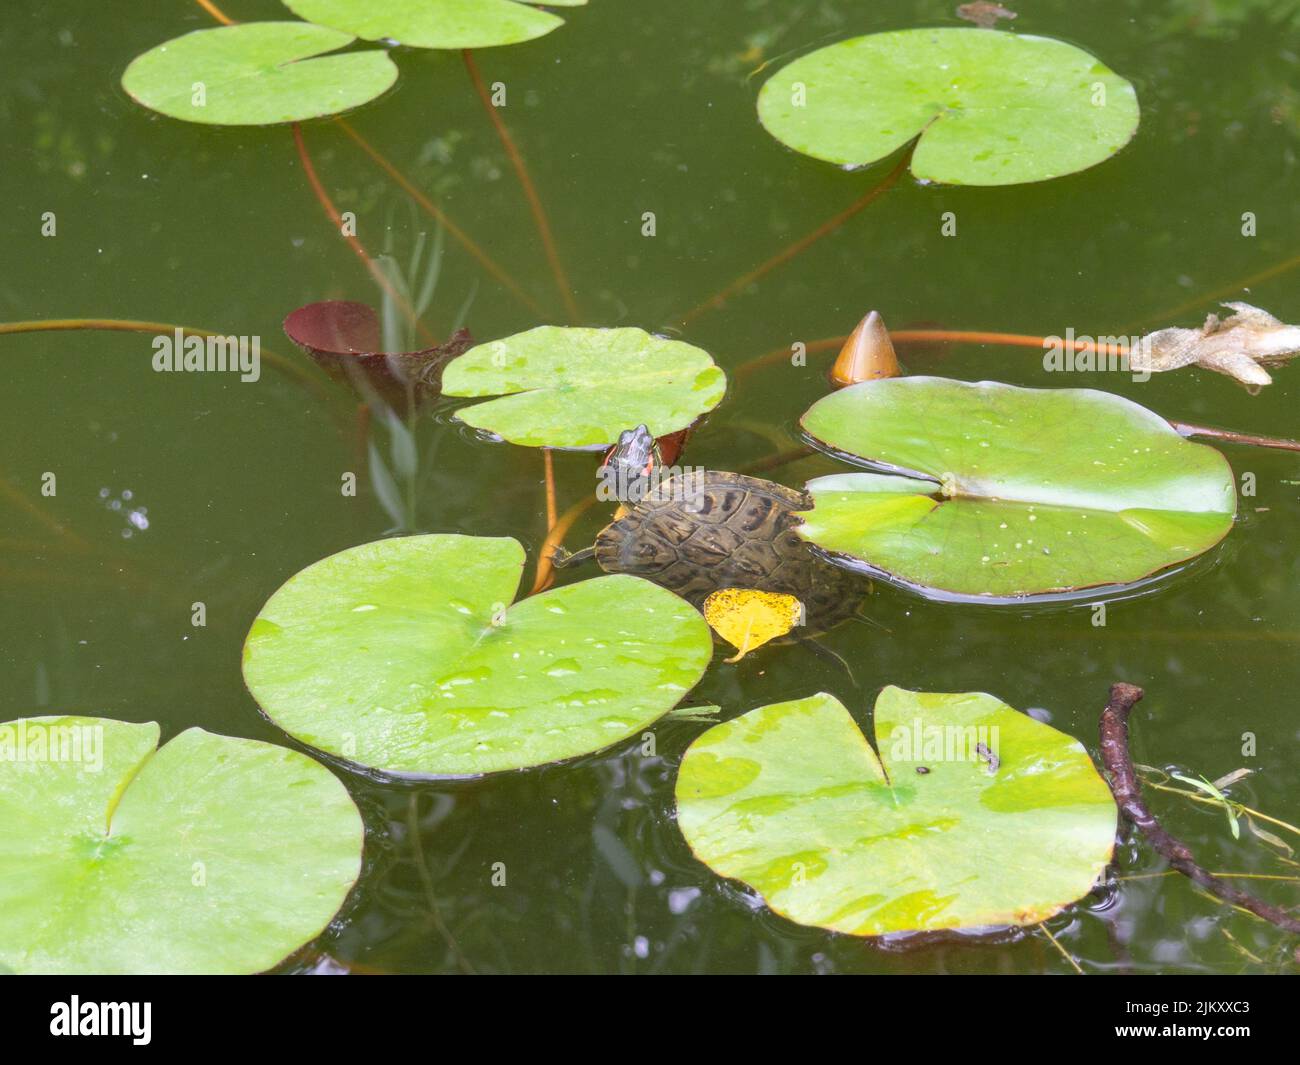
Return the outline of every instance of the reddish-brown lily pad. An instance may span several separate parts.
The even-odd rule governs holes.
[[[442,370],[449,361],[469,348],[474,343],[467,329],[459,329],[440,345],[414,351],[392,352],[383,350],[379,316],[371,306],[362,302],[330,300],[311,303],[297,309],[287,316],[282,325],[287,336],[314,358],[319,365],[333,376],[349,383],[365,397],[373,391],[386,398],[405,394],[408,386],[413,386],[418,398],[436,395],[440,392]]]

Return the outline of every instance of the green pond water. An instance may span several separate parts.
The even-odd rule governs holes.
[[[1292,258],[1299,237],[1300,17],[1296,4],[1034,0],[1012,27],[1078,44],[1137,85],[1143,124],[1130,147],[1088,172],[1040,184],[992,189],[923,187],[906,177],[889,194],[733,299],[681,326],[684,312],[849,205],[893,164],[850,173],[789,152],[756,123],[757,68],[849,35],[920,25],[962,25],[947,2],[592,0],[540,41],[477,53],[484,79],[508,86],[507,120],[542,198],[586,325],[635,325],[693,341],[729,370],[766,351],[842,334],[873,307],[896,329],[922,326],[1043,334],[1126,334],[1201,320],[1219,298],[1244,298],[1290,321],[1300,317],[1295,272],[1241,283]],[[283,579],[321,556],[385,535],[394,524],[372,492],[353,429],[354,402],[337,386],[324,399],[264,361],[261,380],[152,372],[151,333],[60,332],[0,337],[6,375],[0,431],[0,719],[61,712],[161,722],[165,739],[187,727],[289,743],[259,712],[240,679],[240,646],[252,617]],[[948,941],[890,950],[788,923],[693,860],[673,820],[672,786],[682,750],[706,725],[673,720],[658,726],[655,758],[631,744],[564,765],[461,784],[401,787],[343,774],[368,822],[367,867],[352,903],[328,934],[285,967],[420,972],[1071,972],[1070,964],[1041,932],[999,942]],[[262,337],[263,348],[314,370],[279,328],[288,311],[319,298],[379,300],[375,284],[323,214],[302,171],[290,129],[210,129],[158,117],[130,102],[117,83],[134,55],[212,19],[186,0],[146,4],[13,4],[0,27],[2,321],[93,316],[144,319]],[[1286,822],[1300,822],[1298,456],[1224,445],[1235,473],[1256,481],[1228,540],[1187,572],[1110,605],[1104,628],[1087,605],[984,607],[939,604],[878,583],[866,613],[821,638],[850,668],[800,645],[762,648],[735,666],[716,662],[689,701],[720,703],[726,715],[823,689],[837,694],[865,726],[881,686],[993,693],[1019,709],[1037,708],[1095,752],[1097,719],[1112,680],[1131,680],[1149,692],[1134,718],[1134,757],[1215,778],[1244,766],[1256,771],[1233,796]],[[526,204],[458,54],[406,50],[392,93],[349,117],[354,127],[504,265],[546,312],[530,311],[448,239],[427,325],[442,336],[461,318],[479,340],[566,319]],[[1266,972],[1286,969],[1290,946],[1278,930],[1195,892],[1142,845],[1118,847],[1118,881],[1049,924],[1085,971]],[[1034,386],[1093,386],[1131,397],[1169,418],[1295,437],[1300,368],[1283,369],[1258,397],[1220,376],[1189,369],[1136,384],[1123,374],[1046,374],[1033,348],[899,346],[909,371]],[[533,553],[546,529],[540,452],[484,441],[449,420],[449,404],[419,422],[420,474],[413,529],[518,537]],[[691,440],[684,463],[731,470],[797,445],[797,417],[826,390],[824,353],[802,368],[779,363],[740,382]],[[310,155],[339,210],[355,211],[366,248],[405,261],[433,223],[329,120],[303,126]],[[1247,831],[1234,841],[1220,809],[1153,792],[1152,805],[1209,869],[1287,877],[1300,873]],[[556,456],[561,508],[593,491],[592,455]],[[226,0],[239,20],[289,17],[269,0]],[[791,485],[837,467],[820,457],[773,471]],[[1281,905],[1297,900],[1294,881],[1241,881]],[[609,518],[597,506],[565,538],[576,550]],[[356,499],[339,492],[346,471],[362,479]],[[207,627],[191,626],[191,603],[206,603]],[[40,236],[45,211],[56,212],[57,237]],[[45,472],[57,473],[57,496],[40,495]],[[1254,212],[1258,235],[1242,236],[1242,212]],[[656,213],[657,236],[640,234],[645,211]],[[943,213],[955,213],[957,236],[941,236]]]

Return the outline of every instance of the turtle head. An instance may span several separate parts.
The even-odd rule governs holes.
[[[640,425],[635,429],[622,431],[617,443],[607,455],[604,464],[604,474],[612,477],[619,488],[617,496],[621,500],[634,502],[640,499],[649,480],[652,470],[661,461],[655,439],[646,425]]]
[[[640,425],[635,429],[622,431],[617,443],[608,454],[605,460],[605,466],[625,474],[628,478],[648,476],[653,467],[659,461],[655,439],[646,425]]]

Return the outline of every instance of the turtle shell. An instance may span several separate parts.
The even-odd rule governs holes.
[[[817,556],[795,531],[797,511],[811,509],[812,501],[805,493],[765,480],[734,473],[707,471],[671,477],[655,486],[637,503],[598,534],[594,554],[602,570],[641,576],[671,590],[699,607],[711,592],[724,588],[756,589],[793,595],[804,604],[806,627],[821,632],[853,614],[865,593],[865,582],[860,577]]]

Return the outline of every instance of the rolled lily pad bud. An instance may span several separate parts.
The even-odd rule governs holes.
[[[866,381],[903,376],[903,370],[899,364],[888,332],[878,312],[873,310],[864,317],[844,344],[829,373],[830,382],[838,388]]]

